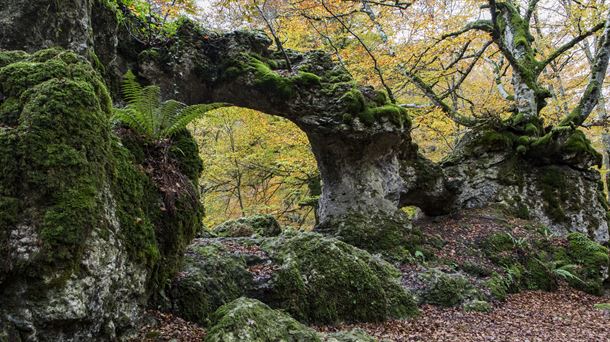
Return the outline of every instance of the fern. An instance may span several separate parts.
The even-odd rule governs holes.
[[[206,104],[201,104],[189,106],[176,100],[161,101],[160,88],[155,85],[143,87],[138,83],[134,74],[129,70],[123,78],[122,87],[122,94],[127,104],[124,108],[118,108],[114,110],[113,116],[113,120],[123,123],[147,138],[157,141],[168,138],[185,129],[192,121],[201,117],[206,113],[211,110],[226,106],[228,105],[222,103]]]

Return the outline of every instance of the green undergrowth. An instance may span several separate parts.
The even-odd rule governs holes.
[[[603,283],[608,270],[608,249],[593,241],[581,233],[570,233],[563,244],[562,238],[542,237],[534,239],[516,238],[507,233],[494,233],[483,241],[481,247],[489,259],[495,264],[503,269],[502,274],[494,273],[487,282],[488,287],[493,295],[499,299],[504,299],[508,293],[524,290],[539,290],[552,291],[558,289],[559,281],[564,280],[572,287],[592,294],[599,295],[603,294]]]

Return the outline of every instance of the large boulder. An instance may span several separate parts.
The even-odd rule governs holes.
[[[283,309],[300,321],[312,323],[365,322],[410,316],[417,312],[416,305],[411,295],[402,288],[399,282],[400,274],[398,270],[380,258],[338,240],[315,233],[286,232],[278,237],[257,239],[249,238],[231,238],[197,239],[189,249],[184,266],[173,284],[171,294],[174,309],[180,316],[207,325],[210,314],[221,305],[242,296],[257,298],[275,308]]]
[[[231,252],[227,246],[217,241],[198,239],[187,250],[184,260],[184,265],[172,283],[170,294],[172,301],[172,310],[179,313],[181,317],[204,326],[208,324],[209,316],[221,306],[249,293],[253,287],[253,277],[248,271],[245,257]]]
[[[472,132],[465,136],[452,154],[443,163],[444,171],[448,178],[453,180],[459,190],[453,205],[456,210],[463,208],[479,208],[489,206],[496,206],[521,218],[535,220],[547,226],[556,234],[565,236],[571,232],[580,232],[599,242],[609,241],[608,208],[599,172],[590,168],[601,160],[599,155],[592,147],[582,132],[562,128],[554,131],[541,138],[520,137],[510,132],[505,131],[487,130]]]
[[[392,318],[403,318],[414,314],[418,311],[413,297],[400,286],[400,272],[384,260],[336,239],[326,237],[313,233],[299,233],[293,235],[287,234],[275,240],[270,240],[264,248],[279,265],[278,269],[272,281],[273,290],[269,299],[272,305],[286,310],[299,320],[314,323],[337,323],[345,321],[360,322],[380,321]]]
[[[110,120],[112,105],[106,88],[100,76],[85,59],[71,52],[51,48],[31,55],[21,52],[0,52],[0,337],[11,341],[66,340],[111,340],[129,332],[137,322],[141,307],[157,293],[176,268],[187,244],[199,228],[202,210],[195,192],[171,193],[173,210],[168,210],[166,193],[112,130]],[[197,155],[183,156],[179,159],[170,158],[178,170],[184,169],[186,159],[198,159]],[[196,179],[183,178],[182,189],[196,189]]]
[[[269,341],[304,342],[316,342],[321,341],[320,337],[315,331],[300,323],[288,315],[280,311],[272,309],[259,301],[242,297],[219,308],[212,316],[212,324],[205,339],[208,342],[235,342],[240,341],[263,342]]]

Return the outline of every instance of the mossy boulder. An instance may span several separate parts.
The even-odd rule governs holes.
[[[460,274],[450,274],[437,269],[431,269],[421,275],[420,276],[426,285],[422,296],[424,301],[431,304],[448,307],[454,306],[463,302],[472,291],[473,288],[467,278]]]
[[[254,216],[244,217],[234,220],[227,221],[213,228],[213,233],[221,237],[233,237],[262,236],[270,237],[279,235],[282,232],[279,224],[273,216],[269,215],[256,215]]]
[[[219,242],[198,240],[188,248],[184,257],[184,265],[172,284],[171,289],[172,308],[180,317],[205,326],[208,322],[209,316],[221,306],[247,294],[251,289],[253,280],[251,274],[246,270],[247,266],[246,261],[242,256],[231,254],[225,246]]]
[[[132,327],[143,304],[165,284],[169,275],[175,271],[185,247],[200,225],[201,207],[197,198],[187,194],[177,193],[175,200],[177,210],[172,213],[162,210],[165,197],[161,189],[122,143],[111,127],[111,100],[100,75],[83,57],[60,49],[47,49],[31,54],[19,52],[0,52],[0,221],[0,296],[7,299],[0,308],[0,321],[16,321],[22,338],[60,339],[67,336],[74,339],[87,339],[87,335],[109,340]],[[196,188],[196,180],[189,180],[184,188]],[[176,160],[175,168],[183,173],[183,164]],[[34,309],[36,315],[26,314]]]
[[[328,221],[316,227],[316,231],[326,235],[330,235],[342,241],[367,251],[374,254],[381,254],[386,258],[393,261],[403,261],[412,255],[411,254],[408,247],[414,247],[412,243],[413,238],[409,221],[405,214],[401,212],[397,212],[392,215],[384,213],[375,213],[371,215],[355,212],[351,212],[350,214],[343,217]]]
[[[300,323],[282,311],[274,310],[259,301],[242,297],[222,306],[212,315],[210,328],[204,342],[236,342],[241,341],[260,342],[275,341],[298,342],[314,342],[321,341],[320,337],[315,331]]]
[[[284,309],[300,321],[314,323],[363,322],[380,321],[391,318],[403,318],[418,313],[413,297],[401,287],[399,282],[400,274],[398,270],[388,263],[381,259],[341,241],[314,233],[286,233],[278,238],[268,241],[263,247],[279,265],[271,284],[273,289],[269,301],[272,306]]]
[[[463,304],[464,311],[469,312],[489,312],[493,310],[492,306],[488,302],[480,300],[473,300]]]
[[[465,135],[451,154],[442,163],[445,175],[452,180],[458,191],[453,207],[456,210],[467,208],[483,208],[489,206],[498,207],[510,214],[525,219],[535,220],[549,227],[551,231],[557,235],[567,236],[570,232],[580,232],[601,243],[609,241],[608,204],[604,194],[599,173],[591,168],[602,160],[583,132],[572,128],[559,126],[552,129],[545,134],[531,136],[517,131],[511,127],[491,128],[480,130],[473,130]]]

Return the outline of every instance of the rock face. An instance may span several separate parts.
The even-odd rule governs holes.
[[[21,0],[3,1],[0,5],[0,16],[2,20],[0,26],[0,47],[9,50],[23,50],[31,52],[45,48],[61,46],[80,53],[87,53],[92,52],[93,42],[93,33],[91,21],[91,11],[92,3],[96,0],[68,0],[64,1],[46,0],[35,1]]]
[[[138,320],[140,309],[174,271],[186,245],[199,227],[201,212],[197,198],[186,194],[176,193],[175,211],[164,209],[165,195],[143,169],[134,152],[126,147],[110,127],[111,101],[102,79],[85,59],[71,52],[51,48],[29,55],[23,52],[0,52],[0,259],[0,339],[37,341],[112,340],[128,332]],[[188,173],[189,158],[199,160],[186,149],[182,159],[171,158],[180,172]],[[143,145],[131,141],[129,148],[143,150]],[[182,187],[194,188],[193,180],[188,180]],[[184,145],[190,137],[180,137]]]
[[[184,266],[172,284],[171,296],[174,311],[184,318],[206,325],[210,314],[220,306],[242,296],[257,298],[275,308],[284,310],[300,321],[314,323],[366,322],[405,317],[415,314],[417,310],[414,298],[399,285],[399,271],[388,263],[363,251],[338,240],[313,233],[301,233],[287,232],[277,237],[257,239],[253,238],[226,238],[196,239],[189,248]]]
[[[443,168],[447,177],[454,180],[459,190],[453,205],[456,211],[462,208],[478,208],[492,205],[507,210],[518,217],[537,220],[546,225],[555,233],[564,236],[571,232],[581,232],[600,242],[607,242],[609,238],[608,227],[608,204],[604,195],[599,172],[589,169],[599,162],[600,156],[592,149],[581,131],[567,132],[554,142],[541,143],[522,154],[515,151],[514,137],[507,133],[484,131],[466,137],[457,148],[455,153],[443,162]]]

